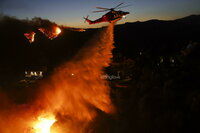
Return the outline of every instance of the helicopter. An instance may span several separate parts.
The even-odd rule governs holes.
[[[84,16],[85,22],[88,22],[90,24],[95,24],[103,22],[108,22],[110,23],[115,22],[120,20],[128,14],[129,14],[129,12],[125,12],[120,10],[116,11],[115,9],[118,9],[123,8],[131,5],[121,6],[121,5],[125,3],[121,3],[119,4],[113,8],[106,8],[100,7],[96,7],[97,9],[101,9],[97,11],[93,11],[93,13],[101,12],[110,11],[108,12],[100,18],[96,20],[93,21],[88,19],[89,16],[85,17]]]

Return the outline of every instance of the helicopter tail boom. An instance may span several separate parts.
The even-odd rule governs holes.
[[[83,22],[89,22],[87,23],[92,24],[92,21],[88,19],[89,16],[85,17],[82,17],[86,20]]]

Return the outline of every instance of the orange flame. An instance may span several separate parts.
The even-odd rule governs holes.
[[[58,27],[55,28],[56,34],[57,35],[59,35],[61,33],[61,29]]]
[[[33,129],[35,133],[50,133],[50,129],[54,122],[56,122],[56,120],[54,116],[52,115],[41,115],[43,116],[39,116],[37,119],[37,120],[33,125]]]
[[[24,36],[28,39],[30,43],[34,42],[34,38],[36,33],[35,32],[31,32],[29,33],[24,33]]]
[[[41,32],[47,37],[52,40],[53,39],[57,37],[61,32],[61,30],[58,26],[50,29],[42,28],[37,29]]]

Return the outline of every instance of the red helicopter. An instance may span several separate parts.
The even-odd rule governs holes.
[[[95,24],[103,22],[108,22],[112,23],[110,22],[115,22],[120,20],[128,14],[129,14],[129,12],[125,12],[120,10],[116,11],[115,9],[118,9],[123,8],[131,5],[128,5],[120,7],[122,4],[124,4],[124,3],[120,3],[120,4],[114,7],[115,8],[110,8],[96,7],[98,9],[102,9],[98,11],[93,11],[93,13],[108,11],[110,12],[108,12],[100,18],[96,20],[93,21],[88,19],[88,15],[86,18],[84,16],[85,21],[89,23],[90,24]]]

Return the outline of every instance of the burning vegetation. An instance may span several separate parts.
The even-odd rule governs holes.
[[[28,39],[30,43],[33,43],[34,42],[34,38],[36,33],[34,32],[30,32],[28,33],[24,33],[24,36]]]
[[[61,32],[61,29],[57,26],[56,26],[52,28],[39,28],[38,30],[41,32],[47,37],[52,40],[53,39],[57,37]]]
[[[53,115],[49,114],[47,114],[39,116],[35,122],[33,122],[32,132],[37,133],[50,133],[51,127],[56,121],[55,117]]]

